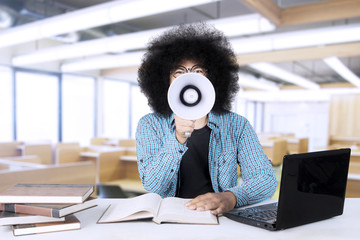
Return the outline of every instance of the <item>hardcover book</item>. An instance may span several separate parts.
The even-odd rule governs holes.
[[[54,222],[60,222],[65,220],[65,218],[56,218],[43,216],[33,215],[15,213],[3,211],[1,211],[0,214],[0,226],[3,225],[26,224],[29,223]]]
[[[14,236],[26,235],[31,234],[35,234],[62,231],[79,229],[81,228],[80,221],[73,215],[69,215],[65,217],[65,221],[61,222],[46,223],[28,224],[15,225],[12,227]]]
[[[217,216],[213,215],[210,211],[196,211],[188,209],[185,205],[190,199],[187,199],[172,197],[162,199],[157,193],[147,193],[134,198],[124,199],[119,199],[115,204],[111,204],[98,221],[98,223],[106,223],[127,221],[150,218],[156,223],[168,222],[196,224],[218,224]]]
[[[8,212],[28,214],[35,215],[39,215],[43,216],[60,218],[61,217],[93,207],[97,205],[96,198],[89,197],[85,202],[77,204],[32,204],[10,203],[0,204],[0,210],[6,211]]]
[[[4,191],[0,193],[0,203],[81,203],[85,201],[91,194],[94,190],[93,185],[64,184],[17,184]]]

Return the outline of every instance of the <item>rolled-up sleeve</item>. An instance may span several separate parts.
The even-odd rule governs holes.
[[[136,135],[138,166],[138,168],[141,180],[144,187],[147,191],[157,193],[163,197],[175,196],[176,191],[176,187],[181,158],[186,151],[188,147],[179,143],[176,139],[174,130],[173,133],[168,126],[163,125],[167,123],[158,119],[153,114],[149,114],[140,119],[137,128]]]
[[[241,171],[242,180],[241,184],[228,190],[234,193],[237,198],[237,207],[262,201],[271,197],[272,197],[276,190],[277,182],[274,170],[270,161],[265,154],[254,130],[248,121],[246,119],[245,125],[238,140],[239,149],[237,158]]]

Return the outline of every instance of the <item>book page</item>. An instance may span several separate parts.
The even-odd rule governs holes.
[[[190,199],[186,199],[173,197],[162,199],[159,211],[156,218],[154,218],[154,222],[158,223],[165,222],[189,223],[206,224],[218,224],[217,216],[213,215],[210,211],[197,211],[188,209],[185,205]]]
[[[158,194],[152,193],[147,193],[134,198],[120,199],[115,203],[110,205],[110,207],[104,212],[103,216],[99,219],[98,223],[112,222],[132,220],[144,218],[149,218],[154,216],[158,210],[160,204],[161,198]]]

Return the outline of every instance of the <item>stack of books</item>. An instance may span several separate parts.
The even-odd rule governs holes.
[[[74,213],[96,206],[96,199],[90,196],[94,190],[93,185],[63,184],[18,184],[0,193],[0,226],[6,225],[11,226],[14,236],[59,231],[81,229],[80,221],[74,214]]]

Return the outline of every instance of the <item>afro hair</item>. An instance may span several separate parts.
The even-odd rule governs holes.
[[[148,104],[155,112],[164,116],[170,116],[172,112],[167,100],[167,92],[170,85],[170,72],[181,62],[185,60],[191,60],[196,62],[207,69],[207,78],[210,80],[214,87],[216,95],[215,103],[212,109],[213,112],[220,114],[231,110],[231,104],[239,88],[238,83],[238,76],[239,66],[237,63],[236,57],[227,39],[224,34],[213,27],[205,23],[195,23],[197,24],[182,25],[172,28],[149,42],[146,53],[142,59],[142,63],[138,71],[138,82],[141,90],[148,99]]]

